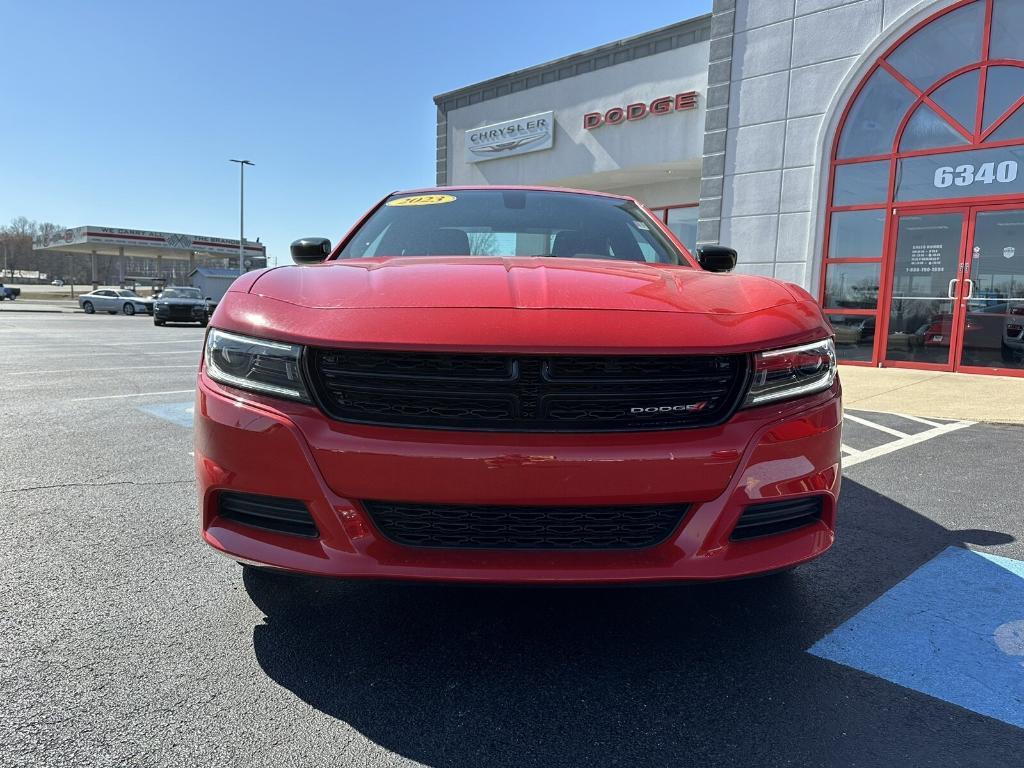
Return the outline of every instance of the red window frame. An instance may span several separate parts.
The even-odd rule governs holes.
[[[947,154],[951,152],[1024,145],[1024,138],[993,142],[984,141],[1019,109],[1024,107],[1024,94],[1011,104],[986,130],[983,125],[984,101],[988,68],[995,66],[1011,66],[1024,68],[1024,60],[990,59],[990,50],[994,0],[961,0],[919,22],[893,42],[875,61],[862,77],[843,110],[831,146],[826,210],[819,282],[819,299],[827,316],[870,316],[875,318],[875,335],[871,361],[843,361],[846,365],[875,366],[883,359],[887,333],[892,277],[892,252],[894,247],[896,210],[942,207],[961,208],[973,205],[988,205],[1003,202],[1019,202],[1024,208],[1024,195],[1017,194],[906,201],[895,201],[896,172],[899,160],[907,157]],[[888,57],[917,32],[949,13],[975,3],[984,3],[984,22],[979,60],[948,73],[924,90],[918,87],[888,61]],[[898,125],[890,153],[839,159],[839,145],[849,114],[867,83],[880,67],[916,96]],[[876,210],[884,212],[885,220],[880,255],[874,256],[829,258],[833,213],[858,210]],[[842,263],[878,263],[880,271],[878,298],[875,309],[846,309],[825,307],[828,265]],[[889,161],[889,173],[886,201],[877,203],[838,206],[833,204],[836,170],[839,166],[873,161]],[[923,102],[967,140],[967,144],[901,152],[899,148],[907,125],[915,111]],[[974,126],[963,127],[931,98],[931,94],[953,78],[976,69],[980,70]],[[1022,375],[1018,372],[1005,371],[1011,375]]]
[[[687,208],[694,208],[699,206],[699,202],[693,202],[691,203],[686,203],[663,206],[650,206],[648,207],[651,212],[659,214],[661,221],[667,225],[668,223],[668,210]]]

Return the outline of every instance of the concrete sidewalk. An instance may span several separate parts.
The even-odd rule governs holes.
[[[999,423],[1024,424],[1024,378],[882,368],[840,366],[840,375],[844,389],[844,405],[851,408],[916,416]]]

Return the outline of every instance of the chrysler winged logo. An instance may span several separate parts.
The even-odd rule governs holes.
[[[555,121],[553,111],[540,113],[473,128],[464,132],[465,162],[473,163],[546,149],[552,147]]]
[[[702,401],[694,403],[674,405],[641,407],[639,406],[629,408],[632,415],[648,415],[677,412],[690,412],[690,413],[703,411],[708,405],[708,401]]]
[[[550,137],[546,134],[535,135],[524,137],[501,143],[482,146],[472,146],[468,147],[471,152],[480,155],[506,153],[539,141],[544,141]]]

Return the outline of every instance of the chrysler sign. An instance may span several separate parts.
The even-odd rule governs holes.
[[[471,163],[512,156],[549,148],[553,145],[554,125],[553,111],[541,113],[484,126],[465,131],[465,161]]]

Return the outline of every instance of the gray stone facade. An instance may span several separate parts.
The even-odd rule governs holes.
[[[828,148],[842,109],[864,70],[888,44],[920,18],[949,4],[953,0],[714,0],[710,65],[717,78],[709,86],[701,189],[699,242],[727,244],[740,252],[739,271],[768,275],[810,287],[817,278],[828,168]]]

